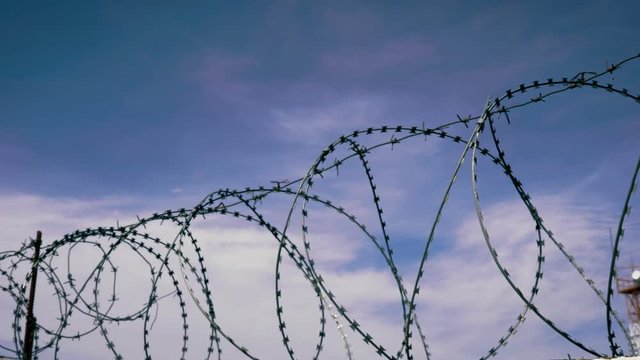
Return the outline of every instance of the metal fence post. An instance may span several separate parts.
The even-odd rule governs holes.
[[[24,339],[23,360],[32,360],[32,352],[35,327],[35,319],[33,315],[33,312],[35,297],[38,263],[40,251],[40,247],[42,242],[42,235],[41,231],[37,231],[35,242],[35,250],[32,267],[32,274],[28,304],[27,311],[27,315]]]

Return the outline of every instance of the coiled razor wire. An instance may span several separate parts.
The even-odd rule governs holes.
[[[412,359],[419,353],[427,359],[431,357],[426,335],[416,313],[416,303],[435,232],[452,189],[466,158],[470,156],[473,198],[478,220],[490,255],[507,283],[523,302],[523,309],[504,333],[479,359],[484,360],[496,355],[531,312],[562,337],[579,348],[597,357],[609,355],[594,349],[554,323],[539,310],[534,300],[539,291],[543,273],[545,236],[549,239],[604,304],[611,357],[624,354],[616,340],[613,323],[617,324],[630,344],[631,339],[620,317],[612,307],[613,282],[620,244],[624,234],[624,222],[630,211],[630,201],[637,187],[640,158],[635,166],[619,220],[612,252],[606,289],[602,292],[544,223],[530,196],[515,175],[498,138],[497,125],[501,118],[510,123],[509,112],[519,107],[531,106],[552,96],[582,88],[604,91],[640,103],[640,94],[633,95],[626,89],[599,83],[599,79],[640,58],[640,54],[612,65],[600,72],[583,72],[571,78],[549,79],[520,85],[489,101],[480,115],[461,118],[434,128],[398,125],[367,128],[343,135],[323,150],[303,177],[293,181],[277,182],[273,185],[241,189],[222,189],[209,194],[193,208],[173,210],[157,213],[126,226],[90,228],[73,232],[44,246],[40,257],[33,262],[33,268],[42,273],[55,291],[59,314],[57,325],[52,327],[36,322],[34,355],[50,351],[46,357],[60,358],[60,350],[66,340],[78,340],[96,332],[105,340],[107,350],[116,359],[124,358],[109,333],[109,328],[120,323],[142,321],[143,352],[146,359],[151,359],[152,344],[149,335],[157,314],[157,304],[170,295],[176,297],[182,325],[181,359],[187,359],[190,332],[187,302],[192,301],[210,326],[205,359],[222,358],[222,342],[227,342],[248,358],[258,359],[256,354],[225,332],[217,320],[211,285],[202,248],[190,229],[195,218],[216,215],[243,219],[267,230],[278,244],[275,280],[276,315],[282,343],[291,360],[298,359],[288,333],[282,296],[281,273],[285,257],[293,262],[315,292],[319,311],[319,330],[313,359],[319,359],[324,348],[327,314],[335,323],[348,359],[357,357],[345,331],[346,325],[383,359]],[[380,199],[368,155],[374,151],[389,148],[417,136],[442,138],[464,146],[430,228],[415,279],[409,283],[400,277],[393,253]],[[403,336],[397,349],[385,349],[341,304],[316,268],[307,234],[311,203],[322,205],[345,218],[367,237],[385,261],[395,281],[402,306]],[[477,156],[483,156],[502,169],[527,209],[536,230],[537,258],[532,288],[527,292],[514,283],[507,268],[501,263],[486,225],[478,194]],[[337,170],[352,158],[359,162],[366,175],[382,236],[381,242],[348,210],[313,193],[314,181],[330,170]],[[34,271],[27,271],[26,277],[18,276],[19,270],[32,268],[33,243],[25,243],[17,250],[0,252],[0,290],[16,303],[10,324],[13,334],[13,347],[0,344],[0,357],[19,359],[23,357],[22,331],[27,313],[27,287]],[[145,303],[138,310],[126,315],[112,314],[117,299],[116,286],[118,269],[112,261],[118,248],[130,248],[148,266],[151,288]],[[259,209],[259,202],[275,193],[293,198],[283,227],[278,227],[269,221]],[[80,245],[89,245],[100,251],[100,259],[86,278],[76,278],[71,270],[71,252]],[[152,236],[146,231],[147,225],[165,222],[175,223],[179,230],[175,238],[168,240]],[[296,208],[301,210],[302,251],[288,236]],[[89,318],[93,325],[84,331],[73,334],[68,331],[77,313]],[[99,303],[100,282],[112,280],[109,305]],[[358,139],[390,134],[391,138],[366,148]],[[66,276],[53,263],[65,250],[68,262]],[[480,138],[488,128],[495,150],[480,146]],[[168,295],[159,294],[160,280],[168,278],[174,290]],[[466,139],[450,132],[461,127],[472,130]],[[421,350],[414,350],[412,346],[414,331],[418,334]],[[340,151],[347,151],[346,155],[329,163],[328,158]],[[539,93],[535,97],[521,100],[531,88]],[[195,257],[187,255],[187,247],[191,248]]]

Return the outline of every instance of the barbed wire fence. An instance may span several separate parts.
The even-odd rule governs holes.
[[[187,303],[193,303],[209,325],[208,342],[205,359],[222,358],[222,344],[226,342],[250,359],[258,359],[251,349],[229,335],[219,323],[213,299],[214,293],[201,244],[190,228],[196,219],[217,216],[243,219],[268,231],[278,245],[275,273],[275,310],[282,345],[291,359],[297,359],[285,319],[286,307],[283,303],[282,271],[285,258],[293,263],[315,292],[319,308],[319,329],[313,359],[320,359],[329,326],[335,326],[344,345],[346,358],[354,360],[353,342],[361,342],[372,348],[380,358],[391,359],[431,358],[427,335],[416,314],[416,305],[435,232],[450,194],[466,159],[470,163],[474,204],[483,237],[492,259],[511,289],[523,303],[523,310],[515,316],[513,322],[479,359],[489,359],[505,346],[528,315],[537,317],[564,339],[595,357],[624,355],[614,329],[617,325],[626,341],[631,341],[621,318],[612,305],[614,276],[632,196],[636,195],[640,158],[635,166],[619,219],[610,260],[607,288],[599,289],[591,278],[545,224],[532,199],[514,172],[500,144],[498,129],[502,122],[511,123],[510,112],[518,108],[532,106],[558,94],[583,89],[606,92],[640,104],[640,95],[601,81],[602,77],[640,60],[640,54],[614,64],[599,72],[580,72],[576,76],[521,84],[497,97],[489,99],[480,115],[463,117],[433,128],[403,125],[372,127],[345,134],[322,150],[304,176],[292,181],[276,181],[269,185],[242,189],[221,189],[211,193],[195,206],[156,213],[128,225],[77,230],[47,244],[26,241],[19,249],[0,252],[0,291],[15,304],[11,319],[2,319],[13,335],[12,345],[0,345],[0,358],[22,359],[43,357],[58,359],[66,341],[83,339],[91,334],[100,334],[106,346],[104,350],[118,360],[124,357],[113,340],[109,328],[124,323],[140,322],[142,326],[142,350],[146,359],[152,359],[150,333],[158,311],[158,304],[169,297],[176,299],[182,330],[180,358],[187,359],[190,330]],[[436,216],[429,230],[415,279],[409,282],[400,277],[373,170],[367,159],[372,152],[389,149],[414,137],[441,138],[464,146],[439,204]],[[349,313],[326,283],[315,264],[308,235],[310,204],[320,205],[343,217],[362,233],[382,256],[395,283],[402,307],[402,341],[396,349],[386,349]],[[502,170],[524,204],[535,227],[537,250],[533,287],[528,291],[517,286],[493,244],[479,198],[477,169],[479,157],[483,157]],[[535,304],[543,277],[546,244],[544,238],[550,240],[601,301],[606,314],[609,353],[598,351],[549,319]],[[314,193],[315,180],[330,171],[338,172],[348,162],[358,162],[364,171],[382,239],[378,238],[348,210]],[[120,294],[116,292],[116,275],[121,273],[113,260],[120,248],[132,249],[148,267],[151,287],[143,306],[131,313],[119,316],[113,313]],[[54,290],[58,311],[56,325],[46,325],[33,317],[27,289],[39,273]],[[269,221],[260,208],[261,201],[275,194],[287,196],[291,202],[284,225],[278,226]],[[79,245],[88,245],[99,251],[99,260],[85,277],[71,270],[71,251]],[[175,237],[167,239],[151,235],[146,227],[168,221],[178,229]],[[301,219],[302,250],[291,238],[293,219],[299,210]],[[93,325],[83,332],[69,333],[71,324],[83,315]],[[360,140],[374,135],[387,138],[367,147]],[[488,132],[492,148],[480,146],[480,138]],[[105,282],[111,282],[107,304],[101,296]],[[162,280],[173,287],[168,295],[159,291]],[[33,333],[33,351],[28,339],[23,332]],[[67,263],[66,270],[58,264],[62,257]],[[348,326],[356,336],[348,337],[345,330]],[[342,151],[347,155],[328,160]],[[463,131],[469,132],[466,137],[457,134]],[[326,325],[328,317],[335,325]],[[415,343],[422,345],[418,349],[412,348]]]

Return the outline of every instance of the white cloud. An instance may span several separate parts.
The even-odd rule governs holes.
[[[262,358],[279,358],[285,355],[277,329],[273,283],[277,245],[269,233],[256,227],[221,226],[210,216],[206,222],[199,222],[192,228],[204,252],[213,290],[213,297],[223,329]],[[21,226],[26,233],[33,227],[41,228],[47,234],[68,232],[76,226],[116,225],[109,218],[111,207],[119,205],[117,201],[88,201],[45,198],[20,195],[6,198],[4,204],[22,203],[21,207],[2,208],[4,214],[11,212],[12,216],[4,218],[4,229],[17,219],[25,219]],[[317,311],[317,300],[309,284],[288,259],[283,263],[283,301],[288,305],[285,310],[289,331],[296,348],[302,353],[314,348],[317,337],[319,315]],[[149,266],[133,252],[119,247],[112,263],[118,268],[117,295],[120,299],[112,313],[124,314],[140,307],[147,301],[149,288]],[[347,290],[341,298],[347,304],[357,306],[389,301],[371,293],[367,301],[368,289],[374,284],[384,288],[386,283],[378,281],[385,274],[378,271],[361,271],[357,270],[337,273],[326,272],[327,281],[335,281]],[[159,315],[152,332],[152,353],[176,354],[180,346],[181,328],[176,296],[172,295],[159,303]],[[123,324],[109,327],[112,338],[124,356],[141,356],[140,327]],[[109,357],[103,341],[96,333],[79,342],[62,341],[63,357],[96,357],[96,351]],[[81,245],[73,251],[71,269],[77,282],[82,282],[82,276],[88,276],[101,255],[94,246]],[[191,354],[205,353],[207,324],[193,306],[191,299],[187,299],[191,332]],[[316,236],[317,244],[314,248],[319,262],[336,263],[331,257],[328,243],[340,241],[335,235]],[[148,225],[148,233],[171,242],[179,228],[166,222],[164,226]],[[38,299],[37,316],[50,327],[56,324],[55,316],[51,317],[45,313],[55,314],[55,304]],[[329,323],[327,331],[332,342],[325,345],[327,356],[339,357],[341,344],[333,333],[333,324]],[[68,333],[90,328],[91,321],[76,312]],[[61,259],[55,262],[62,277],[66,276],[66,251],[60,251]],[[343,262],[354,257],[352,246],[341,246]],[[223,349],[231,359],[242,358],[229,344],[224,344]],[[161,283],[158,295],[171,294],[170,284]],[[101,291],[103,305],[111,292],[107,284]],[[9,338],[9,324],[4,324],[1,338]],[[10,300],[5,296],[2,300],[4,309],[11,309]],[[50,288],[40,285],[39,294],[52,293]],[[109,283],[112,273],[107,273],[101,283]],[[15,248],[8,242],[3,242],[3,250]],[[190,273],[189,278],[195,288],[194,276]],[[83,293],[91,299],[90,288]],[[52,240],[52,236],[46,236],[45,244]],[[14,234],[5,232],[3,239]],[[152,267],[158,269],[158,264],[152,261]],[[68,218],[73,218],[73,223],[64,222]],[[192,254],[187,243],[185,251]],[[201,297],[196,287],[196,297]],[[131,215],[120,213],[124,218]]]
[[[434,352],[443,356],[453,349],[458,352],[456,358],[478,357],[494,345],[512,324],[524,305],[507,284],[492,261],[481,234],[475,213],[464,219],[457,232],[452,251],[433,258],[427,267],[427,277],[424,281],[425,294],[422,317],[435,331],[432,335]],[[552,243],[546,238],[545,257],[541,290],[534,301],[543,314],[563,329],[573,334],[580,334],[577,339],[600,351],[607,353],[606,334],[601,326],[604,322],[604,306],[577,273],[559,253]],[[594,280],[600,289],[604,289],[604,282],[609,260],[607,229],[599,227],[603,221],[596,219],[607,213],[605,208],[575,206],[571,198],[559,195],[540,197],[536,203],[547,225]],[[534,224],[519,200],[510,200],[486,207],[483,212],[492,241],[498,252],[498,258],[507,269],[514,281],[527,295],[530,291],[536,270],[537,250],[535,240]],[[529,312],[528,319],[509,347],[499,352],[518,355],[522,359],[536,359],[570,353],[574,356],[589,356],[551,332],[533,313]],[[465,345],[462,349],[457,345],[460,338],[465,338]],[[519,340],[522,335],[527,341]]]
[[[468,214],[460,224],[448,252],[435,254],[429,261],[418,304],[418,311],[435,358],[466,358],[481,355],[503,335],[524,306],[498,274],[483,243],[474,214]],[[281,358],[285,356],[277,326],[274,284],[277,244],[267,231],[244,221],[209,216],[195,222],[191,228],[203,251],[219,322],[225,331],[261,358]],[[333,219],[327,216],[312,216],[312,253],[327,284],[353,317],[387,349],[397,349],[401,340],[402,316],[397,287],[388,271],[363,258],[373,254],[362,239],[354,237]],[[25,238],[37,227],[49,234],[68,232],[71,228],[113,224],[112,215],[131,219],[132,213],[114,210],[127,201],[121,199],[96,201],[5,195],[1,204],[2,250],[13,249],[19,243],[3,239]],[[560,258],[547,240],[546,267],[538,304],[543,313],[564,328],[582,334],[590,345],[596,331],[600,331],[604,312],[594,295]],[[518,201],[506,201],[485,208],[485,218],[500,256],[518,284],[528,291],[532,280],[536,255],[531,222]],[[538,206],[558,237],[589,270],[601,271],[607,254],[601,243],[602,230],[593,219],[599,213],[597,208],[576,208],[570,198],[558,195],[540,199]],[[311,287],[289,259],[285,259],[281,273],[283,297],[288,333],[300,358],[309,358],[313,352],[319,329],[318,301]],[[113,311],[122,314],[141,307],[147,300],[150,283],[149,266],[131,250],[119,248],[113,264],[119,267],[117,289],[120,299]],[[516,354],[523,360],[582,353],[550,332],[532,313],[506,349],[501,350],[500,355]],[[159,288],[159,295],[169,295],[160,302],[151,337],[152,354],[179,354],[182,335],[181,320],[177,298],[166,275]],[[188,357],[204,355],[207,345],[208,323],[186,297],[190,340]],[[141,357],[141,325],[110,325],[110,332],[125,357]],[[96,333],[79,342],[63,341],[62,348],[66,358],[109,355],[103,341]],[[94,247],[81,246],[74,251],[72,271],[87,274],[100,255]],[[341,342],[329,317],[325,356],[329,358],[345,358]],[[375,358],[375,351],[365,345],[355,333],[347,330],[356,358]],[[173,240],[179,228],[166,222],[163,226],[148,225],[148,232],[167,241]],[[40,296],[36,305],[42,319],[55,324],[55,304]],[[85,329],[92,323],[77,313],[72,319],[72,329]],[[223,346],[223,358],[242,359],[241,355],[226,342]],[[605,334],[595,335],[597,350],[606,351]],[[101,295],[108,298],[110,290],[108,272],[102,282]],[[197,297],[203,301],[192,273],[187,275]],[[3,324],[0,337],[7,340],[11,324]],[[60,276],[66,276],[66,261],[58,261]],[[2,309],[11,309],[10,300],[3,294]],[[416,274],[403,274],[409,287]],[[185,252],[195,259],[191,245],[185,244]],[[38,294],[52,293],[45,285]],[[41,313],[50,309],[51,315]]]

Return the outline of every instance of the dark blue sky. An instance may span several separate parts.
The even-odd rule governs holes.
[[[141,2],[0,4],[0,137],[1,191],[23,191],[43,194],[101,196],[114,194],[145,193],[159,195],[174,187],[227,186],[243,180],[264,182],[281,171],[271,169],[274,163],[307,161],[320,148],[301,146],[279,127],[276,113],[297,114],[291,121],[301,128],[314,120],[311,114],[326,112],[328,108],[365,100],[378,104],[378,110],[361,114],[368,119],[350,125],[348,118],[340,119],[338,129],[315,134],[314,144],[323,145],[342,132],[361,126],[387,123],[434,124],[450,120],[457,113],[477,112],[486,98],[525,80],[603,67],[605,61],[614,61],[633,54],[638,32],[635,2],[597,3],[477,3],[451,2],[446,5],[406,4],[400,7],[381,2],[364,5],[358,2],[298,3],[293,1],[270,3],[233,2],[146,3]]]

